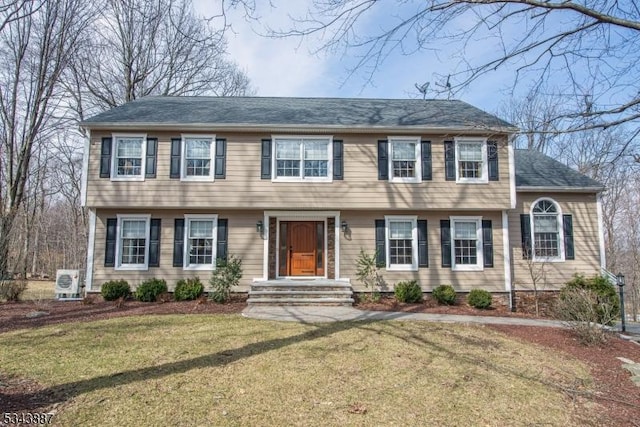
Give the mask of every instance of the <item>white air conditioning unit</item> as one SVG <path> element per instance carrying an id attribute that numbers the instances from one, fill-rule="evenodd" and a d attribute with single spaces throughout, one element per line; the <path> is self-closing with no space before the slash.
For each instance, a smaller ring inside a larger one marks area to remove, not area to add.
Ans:
<path id="1" fill-rule="evenodd" d="M 57 270 L 55 286 L 55 294 L 64 294 L 68 295 L 73 294 L 78 294 L 79 292 L 80 273 L 79 270 Z"/>

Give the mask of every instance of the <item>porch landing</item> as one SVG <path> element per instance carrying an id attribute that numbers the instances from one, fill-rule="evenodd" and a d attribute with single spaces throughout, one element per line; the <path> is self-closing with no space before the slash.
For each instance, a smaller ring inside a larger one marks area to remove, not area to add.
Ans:
<path id="1" fill-rule="evenodd" d="M 353 306 L 353 291 L 349 282 L 329 279 L 279 279 L 254 282 L 251 286 L 247 302 L 249 306 L 260 305 L 290 306 L 295 305 Z"/>

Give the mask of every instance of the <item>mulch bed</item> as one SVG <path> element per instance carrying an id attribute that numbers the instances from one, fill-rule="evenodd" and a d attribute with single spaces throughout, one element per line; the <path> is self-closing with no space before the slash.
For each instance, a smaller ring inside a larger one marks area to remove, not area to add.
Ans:
<path id="1" fill-rule="evenodd" d="M 621 367 L 622 363 L 615 357 L 624 357 L 640 363 L 640 345 L 623 340 L 613 334 L 605 345 L 588 347 L 580 344 L 568 330 L 559 328 L 495 325 L 489 327 L 520 340 L 543 346 L 555 351 L 561 351 L 582 361 L 589 366 L 596 383 L 597 395 L 584 395 L 578 390 L 566 390 L 567 395 L 575 400 L 584 399 L 596 402 L 603 407 L 600 419 L 590 420 L 589 424 L 640 427 L 640 387 L 635 386 L 630 379 L 630 373 Z M 199 314 L 240 313 L 246 306 L 246 295 L 235 295 L 229 304 L 220 304 L 198 301 L 155 303 L 145 303 L 127 300 L 120 308 L 113 302 L 105 302 L 98 298 L 93 303 L 48 301 L 35 303 L 29 302 L 0 304 L 0 332 L 71 322 L 80 322 L 126 316 L 154 314 Z M 421 304 L 399 304 L 392 298 L 383 297 L 378 303 L 357 302 L 356 308 L 367 310 L 520 317 L 535 317 L 526 313 L 511 313 L 507 307 L 499 306 L 489 310 L 478 310 L 465 304 L 450 306 L 440 306 L 429 300 Z M 0 372 L 0 393 L 4 412 L 56 411 L 56 407 L 46 407 L 38 403 L 37 392 L 46 388 L 31 379 L 6 377 Z M 25 316 L 35 311 L 42 311 L 50 313 L 41 317 L 29 318 Z M 36 400 L 24 401 L 22 396 L 35 396 Z M 41 396 L 42 402 L 51 401 L 45 396 Z"/>

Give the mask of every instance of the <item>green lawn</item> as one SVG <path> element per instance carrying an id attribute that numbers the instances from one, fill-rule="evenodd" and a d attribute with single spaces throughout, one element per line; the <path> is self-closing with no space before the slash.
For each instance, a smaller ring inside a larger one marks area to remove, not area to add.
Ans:
<path id="1" fill-rule="evenodd" d="M 258 321 L 235 315 L 133 316 L 89 323 L 76 323 L 0 334 L 0 372 L 32 378 L 47 386 L 52 403 L 63 402 L 53 420 L 55 425 L 75 426 L 244 425 L 395 425 L 482 426 L 527 425 L 584 425 L 594 407 L 578 406 L 562 389 L 589 389 L 593 386 L 586 367 L 574 360 L 508 338 L 485 327 L 417 322 L 351 322 L 315 325 Z"/>

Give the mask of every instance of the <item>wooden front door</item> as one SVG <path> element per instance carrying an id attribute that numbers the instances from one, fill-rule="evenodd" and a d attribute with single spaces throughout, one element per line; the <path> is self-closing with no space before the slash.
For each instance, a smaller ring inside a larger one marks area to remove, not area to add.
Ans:
<path id="1" fill-rule="evenodd" d="M 288 221 L 286 222 L 280 222 L 280 276 L 320 276 L 324 274 L 324 222 L 312 221 Z"/>

